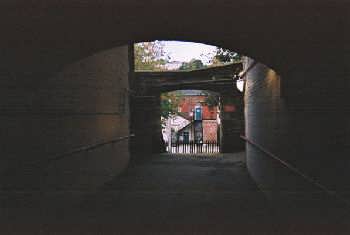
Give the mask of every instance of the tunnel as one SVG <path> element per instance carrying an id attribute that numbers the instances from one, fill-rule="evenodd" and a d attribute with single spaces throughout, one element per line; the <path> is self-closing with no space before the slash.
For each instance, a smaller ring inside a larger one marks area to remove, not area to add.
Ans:
<path id="1" fill-rule="evenodd" d="M 157 136 L 148 132 L 151 127 L 160 128 L 154 116 L 145 116 L 143 121 L 150 125 L 135 132 L 135 118 L 140 118 L 137 102 L 147 102 L 156 114 L 159 101 L 155 95 L 134 91 L 138 84 L 137 76 L 142 76 L 134 72 L 132 43 L 162 39 L 199 42 L 231 49 L 245 55 L 242 65 L 242 77 L 245 81 L 245 89 L 242 95 L 244 126 L 239 138 L 245 145 L 247 171 L 263 195 L 278 206 L 286 208 L 313 206 L 308 202 L 319 203 L 333 209 L 349 210 L 349 154 L 350 150 L 349 93 L 349 4 L 341 1 L 322 1 L 314 3 L 308 1 L 282 2 L 273 0 L 260 2 L 252 1 L 122 1 L 79 1 L 65 2 L 57 1 L 17 1 L 1 3 L 0 74 L 1 153 L 0 166 L 2 201 L 5 211 L 29 206 L 20 204 L 28 196 L 32 198 L 50 194 L 58 198 L 72 197 L 83 198 L 99 189 L 116 177 L 125 173 L 130 165 L 134 164 L 135 142 L 140 141 L 150 146 Z M 327 229 L 347 234 L 349 221 L 341 212 L 335 211 L 343 219 L 342 226 L 335 222 L 328 224 Z M 10 234 L 12 230 L 23 235 L 18 226 L 5 223 L 0 226 Z M 142 149 L 143 161 L 147 161 L 148 149 Z M 313 232 L 327 231 L 315 227 Z M 30 219 L 31 214 L 21 216 Z M 229 136 L 226 140 L 231 144 Z"/>

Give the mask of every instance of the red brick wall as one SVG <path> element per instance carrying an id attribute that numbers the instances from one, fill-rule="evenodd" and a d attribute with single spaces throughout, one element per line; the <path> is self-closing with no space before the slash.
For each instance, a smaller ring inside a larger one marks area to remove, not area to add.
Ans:
<path id="1" fill-rule="evenodd" d="M 196 104 L 204 102 L 206 98 L 205 96 L 184 96 L 180 102 L 179 104 L 180 112 L 186 119 L 190 120 L 191 118 L 189 115 L 192 109 L 193 110 L 196 105 Z M 217 118 L 217 106 L 211 107 L 206 106 L 202 106 L 203 114 L 202 118 L 205 120 L 213 120 Z"/>
<path id="2" fill-rule="evenodd" d="M 218 125 L 216 120 L 203 120 L 203 141 L 217 141 L 217 133 Z"/>

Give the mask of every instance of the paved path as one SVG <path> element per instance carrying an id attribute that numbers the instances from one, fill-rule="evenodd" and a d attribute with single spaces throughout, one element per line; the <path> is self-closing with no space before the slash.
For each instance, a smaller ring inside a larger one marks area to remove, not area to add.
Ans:
<path id="1" fill-rule="evenodd" d="M 245 156 L 243 152 L 238 154 L 205 156 L 163 155 L 154 156 L 151 161 L 131 167 L 121 176 L 108 183 L 96 193 L 88 195 L 81 195 L 77 192 L 63 193 L 57 202 L 40 208 L 40 219 L 32 216 L 33 211 L 19 211 L 12 215 L 13 222 L 11 226 L 6 225 L 6 234 L 338 234 L 347 234 L 341 224 L 333 224 L 322 227 L 323 221 L 319 220 L 322 216 L 310 213 L 316 218 L 311 224 L 308 220 L 300 219 L 306 216 L 298 213 L 296 218 L 281 219 L 286 213 L 286 207 L 281 214 L 267 200 L 249 175 L 245 166 Z"/>

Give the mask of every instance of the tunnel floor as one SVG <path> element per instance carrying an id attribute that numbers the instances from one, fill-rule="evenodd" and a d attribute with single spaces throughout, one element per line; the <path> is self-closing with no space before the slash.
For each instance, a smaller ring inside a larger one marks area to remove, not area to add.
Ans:
<path id="1" fill-rule="evenodd" d="M 7 234 L 349 234 L 348 225 L 343 212 L 329 205 L 325 198 L 316 200 L 318 204 L 310 206 L 309 202 L 304 202 L 303 207 L 293 208 L 290 204 L 282 208 L 269 201 L 251 178 L 246 168 L 245 161 L 245 152 L 232 154 L 189 156 L 189 155 L 164 154 L 152 156 L 150 161 L 132 166 L 121 176 L 114 179 L 94 193 L 86 194 L 81 194 L 77 191 L 61 192 L 51 197 L 37 201 L 29 200 L 25 203 L 22 195 L 20 199 L 3 204 L 2 221 L 2 230 Z"/>

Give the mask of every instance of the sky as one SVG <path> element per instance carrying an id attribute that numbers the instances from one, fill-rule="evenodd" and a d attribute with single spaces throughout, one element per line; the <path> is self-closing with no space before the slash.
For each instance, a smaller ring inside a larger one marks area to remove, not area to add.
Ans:
<path id="1" fill-rule="evenodd" d="M 189 42 L 173 41 L 163 41 L 164 45 L 164 50 L 167 55 L 168 53 L 170 57 L 170 61 L 174 61 L 187 62 L 191 60 L 193 58 L 197 59 L 201 59 L 205 64 L 208 63 L 210 58 L 206 57 L 205 55 L 212 53 L 213 53 L 216 48 L 215 46 L 205 45 L 207 44 Z"/>

